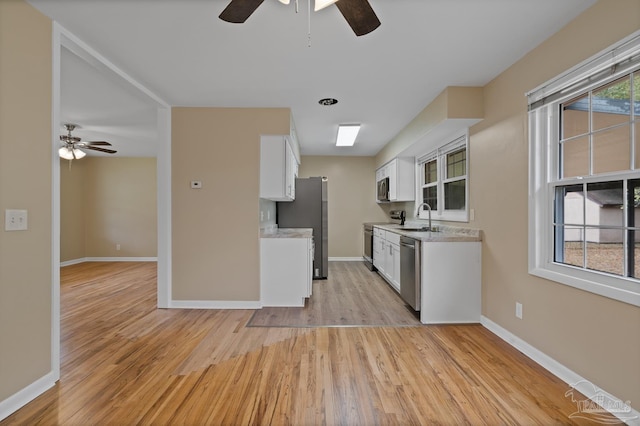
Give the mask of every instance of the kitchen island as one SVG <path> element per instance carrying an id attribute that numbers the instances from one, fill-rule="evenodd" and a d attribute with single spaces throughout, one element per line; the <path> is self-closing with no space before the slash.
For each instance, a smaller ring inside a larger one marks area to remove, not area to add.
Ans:
<path id="1" fill-rule="evenodd" d="M 416 231 L 408 230 L 422 227 L 426 224 L 422 221 L 418 225 L 410 224 L 403 226 L 398 224 L 378 223 L 372 224 L 374 228 L 374 237 L 373 262 L 381 276 L 399 293 L 402 286 L 401 278 L 400 237 L 404 236 L 419 241 L 420 249 L 420 275 L 419 298 L 420 321 L 425 324 L 448 323 L 479 323 L 481 314 L 481 248 L 482 234 L 480 230 L 443 225 L 437 225 L 437 232 Z"/>

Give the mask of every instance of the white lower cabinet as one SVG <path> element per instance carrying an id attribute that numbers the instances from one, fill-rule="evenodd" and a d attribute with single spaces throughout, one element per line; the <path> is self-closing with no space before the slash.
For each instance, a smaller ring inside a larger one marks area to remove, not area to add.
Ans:
<path id="1" fill-rule="evenodd" d="M 391 283 L 399 293 L 400 289 L 400 248 L 399 244 L 392 244 L 393 271 L 391 275 L 390 273 L 391 279 Z"/>
<path id="2" fill-rule="evenodd" d="M 376 269 L 382 273 L 384 270 L 384 255 L 385 235 L 386 231 L 374 227 L 373 246 L 373 263 Z"/>
<path id="3" fill-rule="evenodd" d="M 303 307 L 305 303 L 305 298 L 310 297 L 312 289 L 313 247 L 313 238 L 260 238 L 260 297 L 262 306 L 282 306 Z"/>
<path id="4" fill-rule="evenodd" d="M 396 291 L 400 292 L 400 247 L 399 245 L 400 235 L 395 233 L 374 227 L 374 252 L 373 256 L 374 264 L 380 274 Z"/>
<path id="5" fill-rule="evenodd" d="M 479 323 L 481 315 L 481 241 L 447 241 L 447 234 L 437 234 L 440 241 L 421 241 L 421 274 L 420 321 L 425 324 L 454 323 Z M 374 241 L 373 260 L 379 274 L 394 288 L 400 293 L 401 280 L 400 235 L 388 230 L 374 227 Z"/>
<path id="6" fill-rule="evenodd" d="M 425 324 L 452 323 L 479 323 L 481 318 L 481 242 L 423 242 L 422 246 L 421 293 L 421 322 Z"/>

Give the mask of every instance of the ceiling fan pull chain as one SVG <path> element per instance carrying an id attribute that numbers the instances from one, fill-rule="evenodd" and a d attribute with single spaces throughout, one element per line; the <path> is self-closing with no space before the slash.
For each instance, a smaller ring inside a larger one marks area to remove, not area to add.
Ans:
<path id="1" fill-rule="evenodd" d="M 311 0 L 308 0 L 308 46 L 310 49 L 311 45 Z"/>

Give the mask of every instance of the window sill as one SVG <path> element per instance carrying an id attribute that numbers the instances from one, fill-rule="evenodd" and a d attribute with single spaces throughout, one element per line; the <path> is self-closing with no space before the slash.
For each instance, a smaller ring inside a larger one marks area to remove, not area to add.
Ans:
<path id="1" fill-rule="evenodd" d="M 557 264 L 550 264 L 545 267 L 534 267 L 529 270 L 530 274 L 592 293 L 636 306 L 640 307 L 640 286 L 637 282 L 626 279 L 598 273 L 592 272 Z"/>

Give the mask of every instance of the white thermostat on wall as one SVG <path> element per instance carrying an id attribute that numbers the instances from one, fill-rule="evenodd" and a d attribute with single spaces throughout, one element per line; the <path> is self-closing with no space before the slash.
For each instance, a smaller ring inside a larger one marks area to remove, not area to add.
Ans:
<path id="1" fill-rule="evenodd" d="M 194 189 L 201 189 L 202 187 L 202 181 L 191 181 L 191 188 Z"/>

